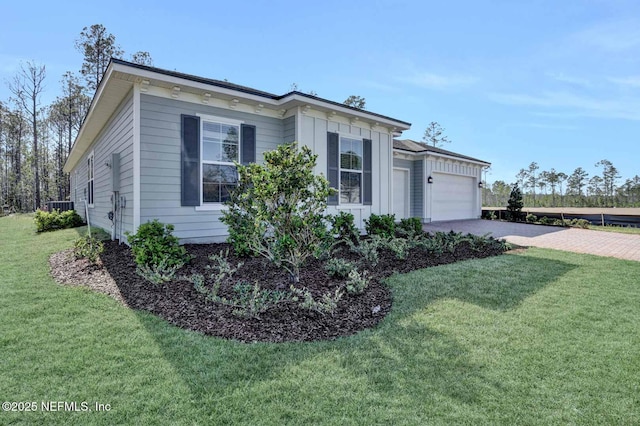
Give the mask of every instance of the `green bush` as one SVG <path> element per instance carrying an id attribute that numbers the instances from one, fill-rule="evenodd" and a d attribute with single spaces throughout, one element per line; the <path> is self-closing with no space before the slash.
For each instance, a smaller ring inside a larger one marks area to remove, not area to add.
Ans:
<path id="1" fill-rule="evenodd" d="M 361 240 L 358 245 L 353 244 L 352 242 L 348 241 L 347 242 L 351 251 L 361 256 L 370 266 L 376 266 L 379 260 L 379 249 L 383 247 L 385 240 L 381 237 L 377 235 L 373 235 L 368 238 Z"/>
<path id="2" fill-rule="evenodd" d="M 38 232 L 42 232 L 54 230 L 71 228 L 80 226 L 84 223 L 82 219 L 75 210 L 68 210 L 61 213 L 58 209 L 55 209 L 50 212 L 39 210 L 35 211 L 34 220 Z"/>
<path id="3" fill-rule="evenodd" d="M 369 278 L 367 278 L 367 271 L 365 271 L 361 274 L 355 269 L 348 274 L 348 279 L 346 283 L 345 287 L 348 293 L 353 295 L 362 294 L 369 284 Z"/>
<path id="4" fill-rule="evenodd" d="M 421 220 L 416 217 L 411 217 L 413 218 L 401 219 L 399 224 L 396 227 L 396 231 L 398 235 L 403 237 L 410 238 L 414 238 L 422 234 L 423 234 L 423 225 Z"/>
<path id="5" fill-rule="evenodd" d="M 346 278 L 352 270 L 355 270 L 355 265 L 352 263 L 341 258 L 332 258 L 327 261 L 325 265 L 325 269 L 329 275 L 334 277 L 341 278 Z"/>
<path id="6" fill-rule="evenodd" d="M 403 260 L 407 258 L 408 252 L 410 248 L 410 244 L 408 240 L 404 238 L 395 238 L 387 240 L 383 243 L 385 247 L 395 254 L 396 259 Z"/>
<path id="7" fill-rule="evenodd" d="M 536 223 L 538 219 L 537 216 L 530 213 L 526 215 L 526 222 L 529 223 Z"/>
<path id="8" fill-rule="evenodd" d="M 165 268 L 177 267 L 177 269 L 181 268 L 190 258 L 184 247 L 180 246 L 178 238 L 172 235 L 175 226 L 169 224 L 164 224 L 155 219 L 153 221 L 140 225 L 136 234 L 125 232 L 132 251 L 135 261 L 138 266 L 156 267 L 163 264 Z"/>
<path id="9" fill-rule="evenodd" d="M 371 214 L 369 219 L 365 219 L 365 228 L 368 235 L 379 235 L 384 237 L 391 238 L 395 236 L 395 230 L 396 226 L 395 221 L 395 215 L 391 214 L 379 215 Z"/>
<path id="10" fill-rule="evenodd" d="M 333 315 L 337 309 L 338 303 L 343 296 L 343 291 L 338 287 L 332 294 L 330 291 L 322 295 L 322 296 L 319 300 L 315 300 L 309 290 L 305 288 L 299 289 L 293 286 L 289 287 L 292 294 L 292 299 L 294 302 L 298 302 L 298 306 L 303 309 L 312 310 L 322 314 L 329 314 Z"/>
<path id="11" fill-rule="evenodd" d="M 238 184 L 225 204 L 229 208 L 223 213 L 222 222 L 233 228 L 234 235 L 240 236 L 240 249 L 244 251 L 244 243 L 254 253 L 262 256 L 288 272 L 293 282 L 299 282 L 301 268 L 310 256 L 319 256 L 326 247 L 327 235 L 324 217 L 328 196 L 334 192 L 325 178 L 314 173 L 317 156 L 305 145 L 298 148 L 296 144 L 279 145 L 276 150 L 264 154 L 265 160 L 264 164 L 237 165 L 239 177 Z"/>
<path id="12" fill-rule="evenodd" d="M 177 271 L 182 265 L 167 266 L 167 260 L 163 259 L 158 265 L 138 265 L 136 268 L 136 273 L 148 281 L 156 285 L 159 285 L 166 282 L 169 282 L 173 280 Z"/>
<path id="13" fill-rule="evenodd" d="M 523 206 L 524 206 L 522 193 L 517 184 L 517 182 L 513 187 L 508 201 L 507 210 L 507 217 L 512 221 L 517 221 L 521 220 L 522 210 Z"/>
<path id="14" fill-rule="evenodd" d="M 228 235 L 227 241 L 233 246 L 235 254 L 242 257 L 254 256 L 254 251 L 251 249 L 250 244 L 251 235 L 253 232 L 253 224 L 250 215 L 238 212 L 237 214 L 229 215 L 225 222 L 228 227 L 229 237 Z"/>
<path id="15" fill-rule="evenodd" d="M 354 223 L 354 214 L 342 211 L 337 215 L 329 216 L 329 221 L 332 227 L 331 234 L 341 240 L 349 240 L 355 243 L 359 240 L 360 234 Z"/>
<path id="16" fill-rule="evenodd" d="M 76 259 L 85 258 L 92 264 L 96 264 L 100 254 L 104 251 L 104 246 L 102 242 L 96 238 L 88 235 L 79 238 L 74 241 L 74 245 L 73 252 Z"/>
<path id="17" fill-rule="evenodd" d="M 544 217 L 538 219 L 538 221 L 540 224 L 547 225 L 551 225 L 553 224 L 553 220 L 545 216 L 542 216 Z"/>
<path id="18" fill-rule="evenodd" d="M 590 223 L 588 220 L 584 219 L 573 219 L 571 222 L 570 226 L 574 227 L 578 227 L 584 229 L 588 229 L 590 224 Z"/>

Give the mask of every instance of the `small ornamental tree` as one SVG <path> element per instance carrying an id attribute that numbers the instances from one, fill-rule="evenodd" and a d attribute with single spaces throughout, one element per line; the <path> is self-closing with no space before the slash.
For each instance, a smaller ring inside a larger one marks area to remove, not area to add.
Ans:
<path id="1" fill-rule="evenodd" d="M 229 226 L 230 241 L 238 251 L 251 253 L 263 256 L 278 266 L 288 271 L 293 282 L 299 282 L 300 270 L 307 259 L 318 252 L 327 237 L 327 229 L 322 217 L 327 205 L 327 198 L 334 191 L 324 177 L 313 174 L 317 158 L 306 145 L 299 148 L 295 143 L 278 146 L 276 150 L 265 153 L 264 165 L 252 164 L 245 166 L 238 164 L 239 183 L 225 204 L 229 209 L 223 213 L 222 222 Z"/>
<path id="2" fill-rule="evenodd" d="M 523 207 L 523 199 L 521 191 L 516 183 L 513 187 L 508 201 L 507 210 L 509 215 L 509 219 L 514 222 L 518 220 L 521 216 L 521 212 Z"/>

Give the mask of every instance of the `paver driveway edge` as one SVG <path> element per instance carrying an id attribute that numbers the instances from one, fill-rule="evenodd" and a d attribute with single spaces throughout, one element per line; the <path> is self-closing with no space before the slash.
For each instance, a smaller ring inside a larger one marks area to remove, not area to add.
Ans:
<path id="1" fill-rule="evenodd" d="M 479 220 L 467 220 L 440 222 L 434 222 L 424 225 L 423 229 L 428 232 L 448 232 L 452 230 L 455 232 L 470 233 L 477 235 L 484 235 L 488 234 L 496 238 L 502 238 L 513 244 L 546 248 L 631 260 L 640 261 L 640 235 L 590 230 L 585 229 L 556 227 L 477 219 Z"/>

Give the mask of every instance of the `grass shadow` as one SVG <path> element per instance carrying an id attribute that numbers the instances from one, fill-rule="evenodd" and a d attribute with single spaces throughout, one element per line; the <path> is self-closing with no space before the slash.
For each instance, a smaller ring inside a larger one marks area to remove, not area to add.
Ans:
<path id="1" fill-rule="evenodd" d="M 429 421 L 431 408 L 450 421 L 466 421 L 483 418 L 475 403 L 489 395 L 493 398 L 508 398 L 510 388 L 486 373 L 486 363 L 471 356 L 468 346 L 454 335 L 442 332 L 424 318 L 433 305 L 444 299 L 452 299 L 500 314 L 516 308 L 527 298 L 572 269 L 572 265 L 557 261 L 513 255 L 506 255 L 487 259 L 466 261 L 394 276 L 388 280 L 394 295 L 394 309 L 379 326 L 353 336 L 326 342 L 273 344 L 264 343 L 246 344 L 201 335 L 179 329 L 148 313 L 136 312 L 138 319 L 157 343 L 163 355 L 190 390 L 194 410 L 209 420 L 224 423 L 335 423 L 335 419 L 341 419 L 340 423 L 396 423 L 423 423 Z"/>

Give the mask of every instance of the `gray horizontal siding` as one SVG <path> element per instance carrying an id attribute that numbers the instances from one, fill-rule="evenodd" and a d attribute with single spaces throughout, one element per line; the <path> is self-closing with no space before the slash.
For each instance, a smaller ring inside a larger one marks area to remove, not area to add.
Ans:
<path id="1" fill-rule="evenodd" d="M 78 172 L 77 190 L 72 191 L 77 210 L 84 214 L 85 189 L 87 185 L 87 159 L 93 150 L 94 156 L 94 207 L 89 207 L 89 216 L 91 225 L 101 228 L 110 233 L 112 228 L 112 223 L 107 216 L 112 209 L 111 197 L 112 193 L 112 170 L 105 164 L 111 162 L 112 153 L 120 153 L 120 190 L 119 195 L 126 197 L 127 206 L 123 211 L 122 221 L 124 230 L 132 230 L 133 225 L 133 96 L 130 92 L 114 113 L 72 173 Z"/>
<path id="2" fill-rule="evenodd" d="M 284 141 L 284 120 L 199 104 L 152 96 L 142 94 L 141 99 L 140 141 L 141 157 L 141 219 L 141 224 L 157 218 L 162 222 L 174 224 L 176 234 L 183 242 L 192 241 L 222 240 L 227 236 L 226 226 L 220 222 L 221 213 L 217 211 L 196 211 L 194 207 L 182 207 L 180 193 L 180 122 L 181 114 L 197 115 L 202 114 L 241 121 L 247 124 L 256 126 L 256 161 L 261 164 L 264 152 L 272 150 Z"/>
<path id="3" fill-rule="evenodd" d="M 296 138 L 295 133 L 295 116 L 290 116 L 283 120 L 283 137 L 284 143 L 289 143 L 294 142 Z"/>

